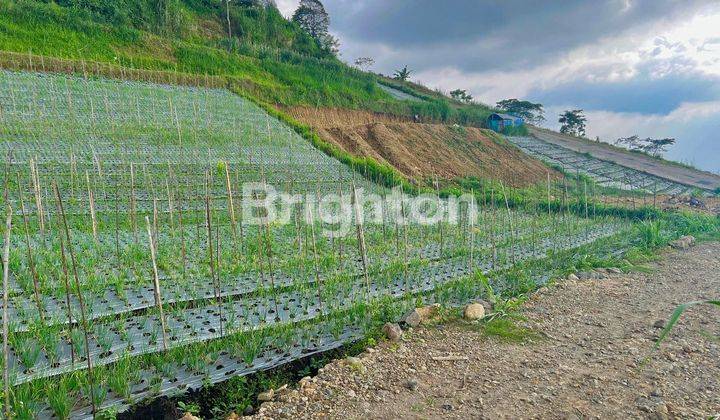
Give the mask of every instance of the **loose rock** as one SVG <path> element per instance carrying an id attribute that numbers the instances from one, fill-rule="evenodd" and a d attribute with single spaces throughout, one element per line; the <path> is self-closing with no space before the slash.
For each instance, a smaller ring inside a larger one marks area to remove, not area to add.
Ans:
<path id="1" fill-rule="evenodd" d="M 394 323 L 386 323 L 383 327 L 383 332 L 390 341 L 399 341 L 402 335 L 402 331 L 399 325 Z"/>
<path id="2" fill-rule="evenodd" d="M 263 392 L 259 394 L 257 398 L 259 402 L 267 402 L 272 401 L 275 395 L 275 394 L 274 390 L 270 389 L 269 391 Z"/>
<path id="3" fill-rule="evenodd" d="M 433 305 L 414 309 L 408 314 L 404 318 L 404 322 L 408 325 L 412 327 L 416 327 L 433 319 L 438 316 L 440 307 L 438 303 Z"/>
<path id="4" fill-rule="evenodd" d="M 483 305 L 479 303 L 473 303 L 466 306 L 463 313 L 464 318 L 468 320 L 477 320 L 482 319 L 485 315 L 485 309 Z"/>

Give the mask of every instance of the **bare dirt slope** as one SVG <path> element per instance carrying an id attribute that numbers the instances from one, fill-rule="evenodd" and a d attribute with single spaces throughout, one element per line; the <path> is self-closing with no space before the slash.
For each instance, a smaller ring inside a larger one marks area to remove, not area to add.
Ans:
<path id="1" fill-rule="evenodd" d="M 612 275 L 600 280 L 566 281 L 536 294 L 524 306 L 525 323 L 538 337 L 527 343 L 508 342 L 486 334 L 476 326 L 459 321 L 443 326 L 427 326 L 405 334 L 400 343 L 387 342 L 360 355 L 358 361 L 336 361 L 322 369 L 316 378 L 301 381 L 302 386 L 281 396 L 282 400 L 262 405 L 256 418 L 430 419 L 437 418 L 710 418 L 720 413 L 720 344 L 716 338 L 720 331 L 720 315 L 716 307 L 697 307 L 687 312 L 667 342 L 655 353 L 650 352 L 661 326 L 678 304 L 699 299 L 717 298 L 720 287 L 720 243 L 700 245 L 687 251 L 668 253 L 654 268 L 652 274 Z"/>
<path id="2" fill-rule="evenodd" d="M 323 139 L 336 145 L 355 156 L 370 157 L 394 167 L 407 176 L 420 182 L 437 177 L 447 180 L 464 177 L 471 177 L 500 179 L 513 186 L 524 186 L 546 180 L 548 170 L 555 179 L 561 175 L 550 169 L 539 160 L 529 157 L 503 139 L 477 128 L 417 123 L 388 116 L 358 111 L 323 109 L 294 108 L 287 111 L 295 118 L 315 128 Z"/>
<path id="3" fill-rule="evenodd" d="M 596 158 L 612 162 L 686 185 L 712 191 L 720 187 L 720 176 L 707 172 L 668 163 L 637 153 L 632 153 L 616 149 L 605 143 L 593 142 L 584 140 L 547 130 L 534 127 L 529 127 L 531 134 L 544 141 L 581 153 L 589 153 Z"/>

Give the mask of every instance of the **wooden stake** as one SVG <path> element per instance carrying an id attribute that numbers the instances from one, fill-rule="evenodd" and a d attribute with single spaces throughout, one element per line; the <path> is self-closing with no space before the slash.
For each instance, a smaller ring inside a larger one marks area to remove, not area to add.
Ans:
<path id="1" fill-rule="evenodd" d="M 88 199 L 90 210 L 92 225 L 93 238 L 97 244 L 98 241 L 97 224 L 96 217 L 94 201 L 94 194 L 92 190 L 89 173 L 86 169 L 85 176 L 86 174 L 86 179 L 88 194 Z"/>
<path id="2" fill-rule="evenodd" d="M 138 237 L 136 217 L 135 187 L 135 181 L 134 166 L 132 162 L 130 164 L 130 179 L 131 183 L 130 198 L 130 213 L 134 239 L 135 244 L 138 245 L 139 242 Z"/>
<path id="3" fill-rule="evenodd" d="M 233 235 L 234 245 L 237 251 L 237 231 L 235 214 L 233 198 L 233 194 L 230 177 L 229 164 L 226 160 L 225 165 L 225 172 L 226 186 L 228 197 L 228 211 L 230 218 L 231 226 L 231 230 Z"/>
<path id="4" fill-rule="evenodd" d="M 92 361 L 90 356 L 88 326 L 85 310 L 84 300 L 80 284 L 76 261 L 72 247 L 72 243 L 70 233 L 61 198 L 57 184 L 53 182 L 53 187 L 57 202 L 57 206 L 63 222 L 64 231 L 67 243 L 73 270 L 73 274 L 75 282 L 76 290 L 81 311 L 82 322 L 84 333 L 86 355 L 88 371 L 88 375 L 90 383 L 90 395 L 93 417 L 95 419 L 97 410 L 95 405 L 94 392 L 94 379 L 92 365 Z"/>
<path id="5" fill-rule="evenodd" d="M 27 214 L 25 209 L 23 196 L 21 186 L 18 190 L 21 207 L 21 214 L 23 219 L 25 235 L 25 239 L 27 250 L 28 264 L 30 269 L 33 282 L 34 296 L 40 320 L 44 323 L 45 319 L 39 290 L 39 277 L 35 265 L 31 247 L 29 224 Z"/>
<path id="6" fill-rule="evenodd" d="M 61 262 L 63 273 L 63 277 L 65 289 L 65 297 L 66 309 L 68 320 L 68 335 L 71 353 L 71 362 L 73 366 L 76 362 L 76 356 L 73 344 L 72 332 L 74 323 L 72 315 L 71 302 L 70 293 L 71 295 L 71 289 L 69 281 L 69 275 L 65 250 L 64 241 L 62 235 L 59 235 L 60 244 Z"/>
<path id="7" fill-rule="evenodd" d="M 470 271 L 472 272 L 474 264 L 475 233 L 474 231 L 475 223 L 475 202 L 474 189 L 471 189 L 471 193 L 472 199 L 469 214 L 470 238 L 470 244 L 469 267 Z"/>
<path id="8" fill-rule="evenodd" d="M 437 176 L 435 176 L 435 187 L 437 199 L 437 211 L 439 211 L 443 214 L 443 218 L 440 219 L 438 223 L 438 229 L 440 240 L 440 257 L 442 258 L 443 253 L 444 249 L 444 242 L 443 231 L 442 227 L 444 215 L 444 211 L 441 210 L 442 205 L 442 201 L 440 196 L 439 183 Z"/>
<path id="9" fill-rule="evenodd" d="M 362 220 L 362 216 L 357 196 L 357 192 L 353 175 L 352 192 L 352 204 L 354 209 L 355 217 L 356 230 L 359 252 L 361 253 L 361 257 L 366 288 L 366 293 L 369 297 L 370 291 L 370 286 L 369 277 L 367 269 L 368 264 L 365 244 L 365 240 Z"/>
<path id="10" fill-rule="evenodd" d="M 163 336 L 163 350 L 167 352 L 167 344 L 168 340 L 166 323 L 164 315 L 158 271 L 156 260 L 156 244 L 157 238 L 154 237 L 149 218 L 149 216 L 145 216 L 146 221 L 149 245 L 151 253 L 152 266 L 153 270 L 154 290 L 155 303 L 159 313 Z"/>
<path id="11" fill-rule="evenodd" d="M 9 351 L 8 335 L 9 337 L 9 317 L 8 313 L 9 297 L 9 262 L 10 240 L 12 225 L 12 216 L 13 214 L 11 206 L 7 204 L 6 227 L 4 237 L 4 247 L 2 260 L 3 264 L 3 350 L 4 364 L 3 375 L 5 403 L 5 418 L 10 420 L 11 416 L 10 398 Z"/>

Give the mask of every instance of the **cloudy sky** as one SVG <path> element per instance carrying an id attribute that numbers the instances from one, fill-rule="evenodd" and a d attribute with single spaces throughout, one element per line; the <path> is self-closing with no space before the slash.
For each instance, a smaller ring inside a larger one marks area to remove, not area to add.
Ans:
<path id="1" fill-rule="evenodd" d="M 467 89 L 480 101 L 490 104 L 506 98 L 521 98 L 544 103 L 546 110 L 547 126 L 556 127 L 557 114 L 566 109 L 583 108 L 588 116 L 588 135 L 607 141 L 630 135 L 677 138 L 678 144 L 669 151 L 667 157 L 720 173 L 720 2 L 716 0 L 550 0 L 543 1 L 507 0 L 501 2 L 485 0 L 323 0 L 332 19 L 331 30 L 342 42 L 342 58 L 349 62 L 360 56 L 371 56 L 377 61 L 373 71 L 389 74 L 405 65 L 414 70 L 413 80 L 447 91 L 457 88 Z M 288 17 L 297 6 L 298 0 L 277 0 L 278 6 Z"/>

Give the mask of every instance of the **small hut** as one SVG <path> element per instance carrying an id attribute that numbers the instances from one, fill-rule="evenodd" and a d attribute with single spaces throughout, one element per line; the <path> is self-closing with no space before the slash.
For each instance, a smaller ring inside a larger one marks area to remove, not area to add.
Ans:
<path id="1" fill-rule="evenodd" d="M 497 132 L 503 132 L 506 128 L 513 127 L 519 127 L 523 125 L 524 121 L 522 118 L 507 114 L 497 113 L 493 113 L 488 117 L 487 122 L 487 127 Z"/>

